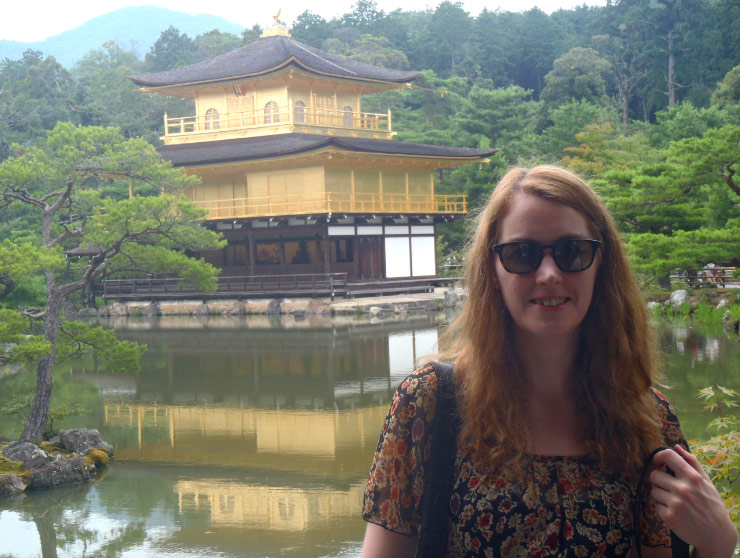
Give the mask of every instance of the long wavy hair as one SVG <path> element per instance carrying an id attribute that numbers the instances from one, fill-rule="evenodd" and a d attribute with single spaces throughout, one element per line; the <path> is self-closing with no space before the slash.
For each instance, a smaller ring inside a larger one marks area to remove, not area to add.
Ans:
<path id="1" fill-rule="evenodd" d="M 498 237 L 500 224 L 517 195 L 525 193 L 563 204 L 578 211 L 586 217 L 594 237 L 602 241 L 592 301 L 581 327 L 575 366 L 571 376 L 572 395 L 584 431 L 587 453 L 603 467 L 626 476 L 633 476 L 648 453 L 663 443 L 651 387 L 658 374 L 656 346 L 647 308 L 630 269 L 615 223 L 603 202 L 589 185 L 571 172 L 554 166 L 538 166 L 531 169 L 517 168 L 510 170 L 495 188 L 486 206 L 478 216 L 465 261 L 465 281 L 468 293 L 462 310 L 440 341 L 443 358 L 455 359 L 463 439 L 471 443 L 475 452 L 494 466 L 518 466 L 527 450 L 530 437 L 526 412 L 526 379 L 517 353 L 513 321 L 494 283 L 494 255 L 489 247 Z"/>

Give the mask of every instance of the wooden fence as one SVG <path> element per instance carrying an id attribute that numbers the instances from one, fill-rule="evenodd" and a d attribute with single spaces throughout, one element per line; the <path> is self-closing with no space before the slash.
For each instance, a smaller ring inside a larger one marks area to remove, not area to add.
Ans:
<path id="1" fill-rule="evenodd" d="M 719 287 L 736 286 L 740 286 L 740 277 L 733 277 L 736 267 L 706 267 L 701 269 L 675 270 L 670 274 L 671 283 L 682 283 L 689 287 L 708 287 L 715 286 Z"/>
<path id="2" fill-rule="evenodd" d="M 213 291 L 204 291 L 192 284 L 177 278 L 154 277 L 142 279 L 126 279 L 106 280 L 94 287 L 94 295 L 105 300 L 165 300 L 251 298 L 292 297 L 327 298 L 350 297 L 433 292 L 435 287 L 454 284 L 460 278 L 435 278 L 384 279 L 378 280 L 348 282 L 345 273 L 327 274 L 264 275 L 252 276 L 225 276 L 219 277 L 217 289 Z"/>

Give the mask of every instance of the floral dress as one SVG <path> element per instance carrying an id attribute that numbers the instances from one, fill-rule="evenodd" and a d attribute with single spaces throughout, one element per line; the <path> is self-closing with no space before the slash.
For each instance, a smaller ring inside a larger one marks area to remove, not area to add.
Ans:
<path id="1" fill-rule="evenodd" d="M 452 558 L 477 556 L 509 558 L 518 557 L 635 557 L 633 507 L 636 482 L 628 482 L 602 469 L 587 456 L 526 456 L 524 479 L 504 470 L 494 470 L 475 458 L 469 446 L 459 443 L 455 463 L 455 481 L 451 498 L 447 556 Z M 365 491 L 363 513 L 364 519 L 397 533 L 413 536 L 418 534 L 419 512 L 424 483 L 424 467 L 431 448 L 431 437 L 427 433 L 436 408 L 437 375 L 433 365 L 427 365 L 406 378 L 397 390 L 382 432 Z M 670 533 L 657 515 L 647 482 L 641 497 L 643 501 L 640 540 L 647 546 L 670 546 Z M 668 402 L 656 390 L 655 394 L 666 445 L 686 444 L 674 412 Z"/>

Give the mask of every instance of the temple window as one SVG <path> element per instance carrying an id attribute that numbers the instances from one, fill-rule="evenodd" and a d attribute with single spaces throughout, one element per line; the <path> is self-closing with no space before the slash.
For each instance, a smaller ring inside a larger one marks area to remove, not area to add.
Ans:
<path id="1" fill-rule="evenodd" d="M 264 114 L 264 124 L 280 123 L 279 108 L 276 102 L 272 101 L 265 105 Z"/>
<path id="2" fill-rule="evenodd" d="M 331 239 L 330 248 L 330 259 L 331 263 L 349 263 L 353 262 L 353 239 Z"/>
<path id="3" fill-rule="evenodd" d="M 305 107 L 305 103 L 301 101 L 297 101 L 294 106 L 294 123 L 306 123 Z"/>
<path id="4" fill-rule="evenodd" d="M 256 256 L 255 260 L 257 265 L 277 265 L 281 264 L 281 243 L 277 242 L 259 242 L 256 247 Z"/>
<path id="5" fill-rule="evenodd" d="M 353 127 L 353 116 L 352 107 L 346 105 L 343 109 L 343 127 Z"/>
<path id="6" fill-rule="evenodd" d="M 206 111 L 205 116 L 205 130 L 220 129 L 219 118 L 219 113 L 215 108 L 211 108 Z"/>

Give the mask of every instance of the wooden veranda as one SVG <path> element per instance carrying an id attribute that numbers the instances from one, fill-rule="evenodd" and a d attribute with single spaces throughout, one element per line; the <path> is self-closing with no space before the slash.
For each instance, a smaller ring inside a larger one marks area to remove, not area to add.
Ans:
<path id="1" fill-rule="evenodd" d="M 104 280 L 101 284 L 96 284 L 93 290 L 95 296 L 104 300 L 128 301 L 139 300 L 160 300 L 273 298 L 286 297 L 329 298 L 333 300 L 337 297 L 348 297 L 433 292 L 435 287 L 456 282 L 456 278 L 387 279 L 368 281 L 347 281 L 346 273 L 324 274 L 262 275 L 252 276 L 219 276 L 217 288 L 213 291 L 204 291 L 192 284 L 177 278 L 167 278 L 159 277 L 135 279 L 120 279 Z"/>

